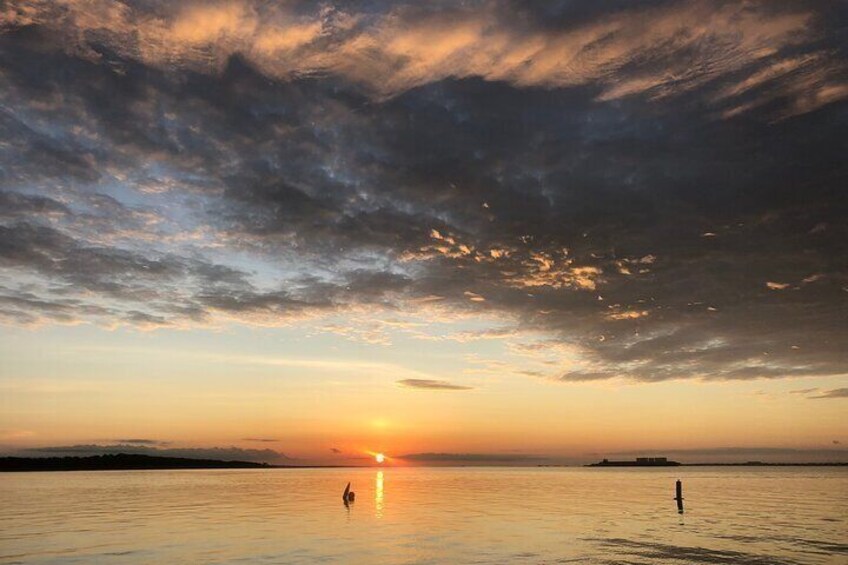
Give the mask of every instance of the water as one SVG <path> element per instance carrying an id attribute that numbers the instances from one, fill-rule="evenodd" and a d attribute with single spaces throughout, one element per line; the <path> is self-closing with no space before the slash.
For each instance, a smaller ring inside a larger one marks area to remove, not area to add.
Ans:
<path id="1" fill-rule="evenodd" d="M 350 563 L 647 563 L 848 564 L 848 468 L 754 468 L 616 469 L 541 468 L 391 468 L 382 470 L 368 469 L 147 471 L 0 474 L 0 563 Z M 686 513 L 678 516 L 673 499 L 675 479 L 683 479 Z M 348 509 L 342 504 L 341 494 L 349 479 L 358 498 Z"/>

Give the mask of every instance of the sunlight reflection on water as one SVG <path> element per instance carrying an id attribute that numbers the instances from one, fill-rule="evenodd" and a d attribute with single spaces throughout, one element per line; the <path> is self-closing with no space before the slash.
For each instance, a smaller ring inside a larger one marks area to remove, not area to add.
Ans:
<path id="1" fill-rule="evenodd" d="M 375 477 L 375 515 L 378 519 L 382 517 L 384 496 L 384 476 L 382 471 L 377 471 Z"/>
<path id="2" fill-rule="evenodd" d="M 508 468 L 388 468 L 382 469 L 243 470 L 99 472 L 5 474 L 0 476 L 0 563 L 233 563 L 237 562 L 264 563 L 502 563 L 506 562 L 655 563 L 833 564 L 848 562 L 848 468 L 730 468 L 650 469 Z M 687 513 L 678 516 L 673 498 L 675 479 L 683 479 Z M 358 500 L 345 509 L 340 494 L 349 480 Z"/>

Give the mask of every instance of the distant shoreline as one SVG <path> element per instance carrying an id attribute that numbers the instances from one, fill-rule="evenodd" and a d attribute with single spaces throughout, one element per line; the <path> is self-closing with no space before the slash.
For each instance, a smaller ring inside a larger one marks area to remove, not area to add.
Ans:
<path id="1" fill-rule="evenodd" d="M 90 456 L 42 457 L 0 457 L 0 472 L 85 471 L 138 470 L 223 469 L 337 468 L 343 466 L 313 466 L 273 465 L 265 463 L 231 460 L 231 461 L 152 456 L 148 455 L 120 453 Z"/>
<path id="2" fill-rule="evenodd" d="M 786 462 L 742 462 L 738 463 L 680 463 L 676 465 L 605 465 L 593 464 L 581 465 L 585 468 L 613 468 L 618 469 L 641 468 L 665 468 L 688 467 L 829 467 L 848 466 L 848 462 L 802 462 L 798 463 Z M 564 467 L 568 465 L 537 465 L 540 467 Z"/>
<path id="3" fill-rule="evenodd" d="M 783 462 L 777 462 L 773 463 L 765 462 L 744 462 L 742 463 L 681 463 L 681 466 L 695 467 L 704 466 L 740 466 L 749 467 L 798 466 L 806 467 L 815 466 L 848 466 L 848 462 L 822 462 L 818 463 L 814 462 L 803 462 L 799 463 Z"/>
<path id="4" fill-rule="evenodd" d="M 742 462 L 732 462 L 720 463 L 712 462 L 682 463 L 662 457 L 641 457 L 634 460 L 614 460 L 604 459 L 599 462 L 583 465 L 588 468 L 636 468 L 679 467 L 683 466 L 692 467 L 718 466 L 743 467 L 803 466 L 848 466 L 848 462 L 796 462 L 768 462 L 753 460 Z"/>
<path id="5" fill-rule="evenodd" d="M 229 469 L 343 469 L 372 468 L 368 466 L 344 465 L 276 465 L 255 462 L 181 458 L 119 453 L 93 456 L 37 457 L 0 457 L 0 472 L 109 471 L 132 470 L 178 470 Z M 803 462 L 799 463 L 781 462 L 758 462 L 750 461 L 737 463 L 680 463 L 676 465 L 586 465 L 540 464 L 533 466 L 496 465 L 496 467 L 528 467 L 614 468 L 619 469 L 644 468 L 702 467 L 848 467 L 848 462 Z M 476 467 L 481 465 L 438 465 L 425 467 L 443 468 L 448 467 Z"/>

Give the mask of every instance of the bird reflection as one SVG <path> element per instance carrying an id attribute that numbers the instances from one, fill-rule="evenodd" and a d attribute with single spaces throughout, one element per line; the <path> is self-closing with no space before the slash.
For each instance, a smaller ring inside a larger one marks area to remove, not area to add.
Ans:
<path id="1" fill-rule="evenodd" d="M 377 471 L 375 479 L 375 514 L 377 518 L 381 518 L 383 513 L 384 499 L 384 476 L 382 471 Z"/>

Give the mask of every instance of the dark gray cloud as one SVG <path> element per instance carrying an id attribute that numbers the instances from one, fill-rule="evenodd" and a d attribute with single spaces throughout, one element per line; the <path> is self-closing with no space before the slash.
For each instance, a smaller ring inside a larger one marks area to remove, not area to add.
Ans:
<path id="1" fill-rule="evenodd" d="M 431 390 L 471 390 L 473 387 L 454 384 L 444 380 L 422 379 L 404 379 L 397 381 L 399 385 L 409 388 L 413 388 Z"/>
<path id="2" fill-rule="evenodd" d="M 0 24 L 0 130 L 7 141 L 0 150 L 0 318 L 14 324 L 92 322 L 150 327 L 206 324 L 220 317 L 245 323 L 279 323 L 361 307 L 408 309 L 429 296 L 456 312 L 496 314 L 516 328 L 547 334 L 536 353 L 557 359 L 562 344 L 578 350 L 581 364 L 563 360 L 554 378 L 571 383 L 622 377 L 644 382 L 689 378 L 719 380 L 846 375 L 848 329 L 848 207 L 844 134 L 848 111 L 848 61 L 844 38 L 848 14 L 841 5 L 815 2 L 751 2 L 743 10 L 730 2 L 593 3 L 352 3 L 321 11 L 305 3 L 295 10 L 253 1 L 185 8 L 162 2 L 129 2 L 97 19 L 76 4 L 63 11 L 48 3 L 24 2 Z M 208 36 L 186 24 L 199 15 L 191 10 L 214 10 L 221 29 Z M 297 21 L 297 33 L 280 25 Z"/>
<path id="3" fill-rule="evenodd" d="M 37 195 L 30 195 L 12 192 L 0 191 L 0 216 L 7 218 L 14 218 L 29 215 L 47 215 L 51 214 L 62 215 L 69 213 L 69 209 L 61 203 L 51 198 Z"/>
<path id="4" fill-rule="evenodd" d="M 185 448 L 172 448 L 156 447 L 135 442 L 109 445 L 88 444 L 84 445 L 54 446 L 27 449 L 19 451 L 20 455 L 31 456 L 75 456 L 123 453 L 202 459 L 235 460 L 265 462 L 272 463 L 278 461 L 291 460 L 284 453 L 269 449 L 247 449 L 235 447 Z"/>

